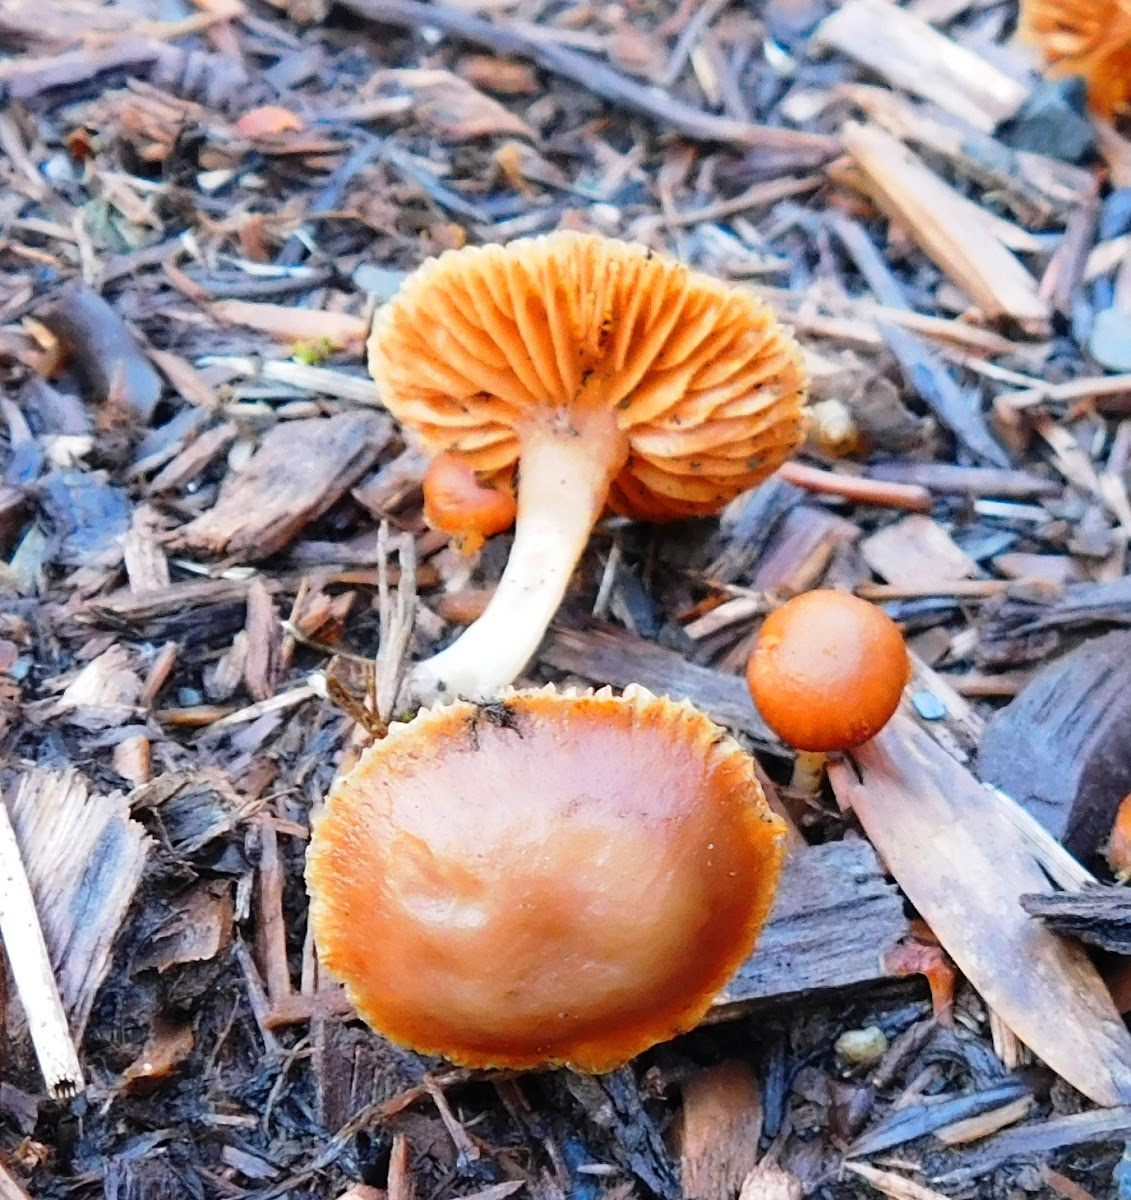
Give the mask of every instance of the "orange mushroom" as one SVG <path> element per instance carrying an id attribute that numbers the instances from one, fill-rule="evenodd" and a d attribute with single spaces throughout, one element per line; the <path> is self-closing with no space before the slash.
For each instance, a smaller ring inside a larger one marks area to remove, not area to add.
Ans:
<path id="1" fill-rule="evenodd" d="M 847 592 L 819 590 L 797 596 L 767 616 L 747 665 L 747 680 L 755 705 L 766 723 L 782 740 L 800 751 L 794 785 L 814 790 L 828 752 L 856 747 L 876 735 L 894 714 L 910 674 L 910 661 L 900 629 L 881 609 Z"/>
<path id="2" fill-rule="evenodd" d="M 1056 75 L 1079 75 L 1086 81 L 1091 109 L 1110 120 L 1131 106 L 1131 0 L 1022 0 L 1018 34 L 1038 47 Z"/>
<path id="3" fill-rule="evenodd" d="M 1131 795 L 1127 795 L 1121 802 L 1108 839 L 1104 848 L 1104 854 L 1115 877 L 1121 884 L 1131 880 Z"/>
<path id="4" fill-rule="evenodd" d="M 369 365 L 387 408 L 434 453 L 457 451 L 485 482 L 512 471 L 520 460 L 515 538 L 506 569 L 488 609 L 454 644 L 413 671 L 409 689 L 422 701 L 448 694 L 488 699 L 516 678 L 529 661 L 559 605 L 594 523 L 606 507 L 633 518 L 660 521 L 711 513 L 770 474 L 803 439 L 804 372 L 799 348 L 760 300 L 645 248 L 596 235 L 561 231 L 547 236 L 448 252 L 420 267 L 377 314 L 369 343 Z"/>
<path id="5" fill-rule="evenodd" d="M 444 452 L 431 461 L 423 479 L 424 516 L 430 527 L 453 535 L 453 539 L 465 554 L 472 554 L 481 548 L 485 539 L 510 528 L 515 519 L 516 503 L 513 494 L 498 487 L 485 487 L 480 484 L 468 460 L 459 454 Z"/>
<path id="6" fill-rule="evenodd" d="M 688 704 L 655 697 L 642 689 L 573 693 L 545 689 L 510 692 L 490 707 L 459 701 L 431 707 L 369 748 L 348 774 L 338 780 L 313 824 L 307 867 L 313 934 L 322 965 L 342 982 L 357 1011 L 372 1028 L 398 1043 L 469 1066 L 526 1068 L 564 1062 L 593 1073 L 612 1069 L 657 1042 L 692 1028 L 753 947 L 771 904 L 784 850 L 784 824 L 768 807 L 747 754 L 718 727 Z"/>

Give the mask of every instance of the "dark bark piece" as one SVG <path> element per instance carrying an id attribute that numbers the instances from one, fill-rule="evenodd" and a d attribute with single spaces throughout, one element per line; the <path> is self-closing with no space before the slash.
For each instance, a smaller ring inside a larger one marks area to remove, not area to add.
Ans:
<path id="1" fill-rule="evenodd" d="M 723 514 L 716 540 L 718 544 L 716 556 L 705 570 L 706 578 L 722 583 L 731 583 L 745 576 L 760 559 L 780 523 L 805 497 L 801 490 L 773 475 L 766 483 L 738 498 Z"/>
<path id="2" fill-rule="evenodd" d="M 900 366 L 907 384 L 971 453 L 998 468 L 1010 468 L 1009 457 L 992 435 L 976 397 L 964 392 L 950 373 L 919 338 L 889 322 L 877 321 L 877 327 Z"/>
<path id="3" fill-rule="evenodd" d="M 869 1156 L 907 1143 L 956 1121 L 974 1117 L 1027 1094 L 1029 1089 L 1020 1079 L 1008 1079 L 975 1093 L 957 1096 L 934 1097 L 910 1107 L 895 1110 L 869 1130 L 848 1148 L 847 1154 L 854 1157 Z"/>
<path id="4" fill-rule="evenodd" d="M 258 802 L 245 800 L 236 792 L 222 772 L 215 768 L 205 768 L 198 771 L 162 775 L 132 792 L 128 799 L 131 808 L 156 810 L 161 831 L 174 854 L 184 856 L 191 854 L 215 838 L 233 829 L 250 816 Z"/>
<path id="5" fill-rule="evenodd" d="M 1131 575 L 1108 582 L 1090 582 L 1070 584 L 1044 598 L 1009 596 L 984 606 L 982 617 L 981 644 L 978 649 L 978 659 L 984 663 L 1020 663 L 1043 658 L 1056 650 L 1064 631 L 1098 625 L 1131 625 Z"/>
<path id="6" fill-rule="evenodd" d="M 335 1017 L 317 1017 L 312 1024 L 313 1062 L 319 1120 L 327 1129 L 339 1129 L 375 1104 L 380 1104 L 420 1084 L 429 1065 L 428 1061 L 381 1038 L 377 1038 L 367 1029 Z"/>
<path id="7" fill-rule="evenodd" d="M 1024 895 L 1019 899 L 1027 912 L 1042 919 L 1051 929 L 1114 953 L 1131 956 L 1131 890 L 1125 887 L 1100 885 L 1078 893 L 1037 893 Z"/>
<path id="8" fill-rule="evenodd" d="M 0 554 L 8 555 L 10 547 L 14 542 L 23 528 L 30 503 L 28 492 L 22 487 L 0 484 Z"/>
<path id="9" fill-rule="evenodd" d="M 133 973 L 154 969 L 162 974 L 177 966 L 209 962 L 228 949 L 233 938 L 235 915 L 230 881 L 220 880 L 198 884 L 169 903 L 157 929 L 147 937 L 132 962 Z"/>
<path id="10" fill-rule="evenodd" d="M 562 671 L 585 677 L 599 684 L 622 688 L 634 682 L 656 693 L 676 699 L 687 699 L 719 723 L 747 735 L 761 750 L 781 756 L 792 756 L 758 716 L 743 678 L 687 662 L 680 654 L 631 635 L 596 629 L 586 631 L 555 628 L 540 651 L 540 661 Z"/>
<path id="11" fill-rule="evenodd" d="M 563 1071 L 559 1077 L 594 1125 L 607 1136 L 607 1153 L 662 1200 L 677 1200 L 681 1195 L 674 1166 L 658 1129 L 642 1103 L 633 1074 L 629 1067 L 621 1067 L 607 1074 L 598 1076 L 582 1075 L 570 1070 Z"/>
<path id="12" fill-rule="evenodd" d="M 369 469 L 394 432 L 391 420 L 382 414 L 358 410 L 329 417 L 281 423 L 269 432 L 246 468 L 224 482 L 216 506 L 180 530 L 177 541 L 185 547 L 204 552 L 233 554 L 252 559 L 266 558 L 291 542 L 300 530 L 328 510 Z"/>
<path id="13" fill-rule="evenodd" d="M 84 384 L 96 401 L 103 403 L 112 399 L 131 413 L 141 426 L 147 425 L 163 391 L 161 377 L 142 352 L 135 338 L 117 312 L 98 294 L 83 286 L 73 286 L 66 291 L 55 306 L 42 315 L 42 321 L 58 338 Z"/>
<path id="14" fill-rule="evenodd" d="M 982 740 L 977 761 L 979 775 L 1017 800 L 1075 855 L 1085 858 L 1095 852 L 1112 825 L 1119 802 L 1131 789 L 1131 631 L 1115 631 L 1087 642 L 1039 672 L 1017 696 L 990 720 Z"/>
<path id="15" fill-rule="evenodd" d="M 885 957 L 910 931 L 899 892 L 887 879 L 872 846 L 862 840 L 829 843 L 793 853 L 787 858 L 771 912 L 754 953 L 718 997 L 709 1020 L 735 1018 L 771 1000 L 776 1003 L 803 996 L 810 999 L 824 993 L 845 993 L 851 989 L 893 982 L 897 977 L 882 966 Z"/>

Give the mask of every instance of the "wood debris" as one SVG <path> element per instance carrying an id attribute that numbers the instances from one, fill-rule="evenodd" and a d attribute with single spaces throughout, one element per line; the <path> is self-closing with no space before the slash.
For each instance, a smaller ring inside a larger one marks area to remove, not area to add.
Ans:
<path id="1" fill-rule="evenodd" d="M 936 176 L 919 157 L 877 126 L 851 123 L 844 126 L 845 145 L 863 176 L 866 189 L 889 216 L 907 227 L 925 250 L 990 319 L 1006 317 L 1035 332 L 1040 332 L 1049 318 L 1048 307 L 1039 294 L 1037 283 L 1001 239 L 999 232 L 981 219 L 983 213 Z"/>
<path id="2" fill-rule="evenodd" d="M 178 541 L 187 548 L 263 558 L 288 544 L 302 528 L 328 509 L 367 471 L 392 434 L 390 422 L 377 414 L 358 412 L 329 418 L 280 424 L 264 441 L 243 472 L 233 477 L 212 509 L 180 530 Z"/>
<path id="3" fill-rule="evenodd" d="M 957 964 L 1026 1045 L 1099 1105 L 1121 1104 L 1131 1093 L 1131 1041 L 1094 967 L 1079 948 L 1046 934 L 1022 914 L 1019 896 L 1040 889 L 1043 873 L 1017 844 L 1013 828 L 985 804 L 985 789 L 907 719 L 899 717 L 855 756 L 862 779 L 847 765 L 832 768 L 831 780 L 839 795 L 852 809 L 923 917 L 937 930 Z M 924 859 L 920 844 L 930 854 L 931 865 Z"/>
<path id="4" fill-rule="evenodd" d="M 1131 290 L 1131 145 L 1126 114 L 1088 109 L 1081 84 L 1053 76 L 1024 40 L 1019 0 L 774 0 L 561 5 L 539 0 L 202 1 L 194 7 L 27 0 L 0 7 L 0 774 L 55 988 L 54 1047 L 87 1096 L 47 1101 L 25 1007 L 10 983 L 1 1088 L 5 1197 L 326 1196 L 484 1200 L 701 1195 L 711 1200 L 1049 1194 L 1098 1199 L 1119 1190 L 1129 1063 L 1120 1012 L 1131 1006 L 1123 894 L 1100 847 L 1130 780 L 1121 669 L 1130 617 L 1131 380 L 1125 346 Z M 700 1027 L 596 1081 L 563 1070 L 487 1079 L 393 1047 L 370 1032 L 317 960 L 302 877 L 311 816 L 340 768 L 410 710 L 398 693 L 407 665 L 431 655 L 484 610 L 508 555 L 508 532 L 461 557 L 425 521 L 420 487 L 428 457 L 385 413 L 364 359 L 372 318 L 423 260 L 453 248 L 505 243 L 562 227 L 638 241 L 757 295 L 800 340 L 811 385 L 810 436 L 792 462 L 717 518 L 654 526 L 604 514 L 524 684 L 643 686 L 693 701 L 753 751 L 757 779 L 788 827 L 788 862 L 763 939 Z M 902 719 L 880 742 L 838 762 L 816 795 L 790 789 L 793 753 L 760 720 L 742 674 L 765 617 L 791 595 L 836 587 L 885 607 L 914 652 Z M 940 892 L 943 866 L 967 886 Z"/>
<path id="5" fill-rule="evenodd" d="M 1028 94 L 1028 89 L 985 59 L 941 33 L 925 20 L 887 0 L 850 0 L 824 21 L 815 34 L 817 42 L 834 47 L 884 75 L 891 84 L 932 101 L 945 110 L 988 132 L 1018 111 Z"/>

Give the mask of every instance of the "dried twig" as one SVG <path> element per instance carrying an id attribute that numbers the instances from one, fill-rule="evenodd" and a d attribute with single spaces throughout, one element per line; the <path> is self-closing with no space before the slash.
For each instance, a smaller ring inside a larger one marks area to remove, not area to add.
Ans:
<path id="1" fill-rule="evenodd" d="M 0 802 L 0 933 L 25 1014 L 36 1055 L 50 1094 L 56 1099 L 67 1099 L 82 1093 L 85 1085 L 76 1047 L 72 1038 L 20 850 L 5 803 Z"/>
<path id="2" fill-rule="evenodd" d="M 389 536 L 387 521 L 381 523 L 378 540 L 378 587 L 380 630 L 380 644 L 376 662 L 376 678 L 375 701 L 378 718 L 386 724 L 392 719 L 407 671 L 407 656 L 413 630 L 416 606 L 416 577 L 415 544 L 411 537 L 405 536 L 398 539 L 399 575 L 395 600 L 390 597 L 388 572 Z"/>

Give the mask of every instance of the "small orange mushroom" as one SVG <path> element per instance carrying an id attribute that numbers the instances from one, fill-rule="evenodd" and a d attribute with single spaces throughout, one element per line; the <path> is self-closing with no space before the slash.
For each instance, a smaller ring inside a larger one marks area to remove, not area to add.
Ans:
<path id="1" fill-rule="evenodd" d="M 1131 106 L 1131 0 L 1022 0 L 1019 27 L 1020 37 L 1038 47 L 1055 75 L 1080 75 L 1086 82 L 1091 109 L 1110 120 Z"/>
<path id="2" fill-rule="evenodd" d="M 511 692 L 488 707 L 461 701 L 425 709 L 369 748 L 333 789 L 313 825 L 306 872 L 314 937 L 322 965 L 342 982 L 358 1013 L 377 1031 L 398 1043 L 466 1066 L 524 1068 L 564 1062 L 590 1072 L 608 1071 L 656 1043 L 693 1027 L 753 947 L 771 904 L 784 851 L 784 823 L 770 811 L 746 753 L 702 713 L 642 690 L 563 693 L 550 689 Z"/>
<path id="3" fill-rule="evenodd" d="M 795 784 L 813 790 L 828 752 L 853 748 L 875 736 L 894 714 L 910 674 L 910 659 L 899 628 L 883 610 L 849 593 L 824 588 L 797 596 L 770 614 L 764 623 L 746 668 L 747 681 L 756 707 L 767 724 L 783 741 L 801 751 Z"/>
<path id="4" fill-rule="evenodd" d="M 369 366 L 387 408 L 433 452 L 458 451 L 484 483 L 519 466 L 515 537 L 507 566 L 487 611 L 451 646 L 413 670 L 408 689 L 423 702 L 445 695 L 487 700 L 516 678 L 533 656 L 562 598 L 594 524 L 605 508 L 638 519 L 660 521 L 712 513 L 771 474 L 802 440 L 805 377 L 800 349 L 760 299 L 645 248 L 596 235 L 561 231 L 541 237 L 450 252 L 423 264 L 377 314 L 369 342 Z"/>
<path id="5" fill-rule="evenodd" d="M 431 460 L 423 479 L 424 516 L 429 526 L 452 535 L 454 540 L 465 554 L 472 554 L 481 548 L 486 538 L 509 529 L 515 521 L 516 504 L 513 494 L 498 487 L 485 487 L 480 484 L 470 463 L 462 455 L 446 452 Z"/>
<path id="6" fill-rule="evenodd" d="M 1114 875 L 1121 884 L 1131 880 L 1131 795 L 1127 795 L 1121 802 L 1108 839 L 1104 848 L 1104 854 Z"/>

